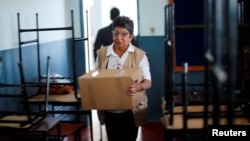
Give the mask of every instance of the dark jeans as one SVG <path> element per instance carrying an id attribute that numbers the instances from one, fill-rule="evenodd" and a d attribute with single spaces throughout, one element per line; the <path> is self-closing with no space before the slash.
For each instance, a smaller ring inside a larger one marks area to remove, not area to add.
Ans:
<path id="1" fill-rule="evenodd" d="M 107 133 L 108 141 L 136 141 L 137 136 L 138 132 L 138 128 L 135 123 L 132 111 L 131 110 L 124 113 L 111 113 L 106 111 L 105 114 L 105 124 Z"/>

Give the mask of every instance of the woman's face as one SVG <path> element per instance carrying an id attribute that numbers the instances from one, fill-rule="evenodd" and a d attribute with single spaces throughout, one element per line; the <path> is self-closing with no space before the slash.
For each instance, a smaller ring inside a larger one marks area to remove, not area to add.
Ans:
<path id="1" fill-rule="evenodd" d="M 129 44 L 133 38 L 133 34 L 130 34 L 128 30 L 126 28 L 120 27 L 115 27 L 113 31 L 113 39 L 115 48 L 120 49 L 127 49 L 129 45 Z"/>

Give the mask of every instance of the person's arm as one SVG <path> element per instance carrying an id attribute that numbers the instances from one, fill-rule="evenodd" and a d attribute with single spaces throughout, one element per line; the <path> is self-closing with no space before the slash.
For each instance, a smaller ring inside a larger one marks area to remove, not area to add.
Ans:
<path id="1" fill-rule="evenodd" d="M 141 91 L 146 90 L 150 88 L 151 88 L 151 80 L 146 79 L 142 80 L 139 84 L 139 89 L 137 85 L 137 91 Z"/>
<path id="2" fill-rule="evenodd" d="M 144 91 L 150 88 L 151 88 L 152 83 L 151 80 L 151 75 L 150 71 L 149 62 L 147 57 L 146 54 L 140 63 L 139 62 L 139 67 L 142 71 L 143 79 L 141 82 L 136 82 L 131 80 L 130 86 L 129 86 L 127 90 L 126 90 L 129 95 L 131 95 L 135 94 L 135 93 L 140 91 Z"/>
<path id="3" fill-rule="evenodd" d="M 130 85 L 126 90 L 126 91 L 129 95 L 133 95 L 137 92 L 141 91 L 145 91 L 150 88 L 151 88 L 151 80 L 145 79 L 140 82 L 136 82 L 132 80 L 131 81 Z"/>

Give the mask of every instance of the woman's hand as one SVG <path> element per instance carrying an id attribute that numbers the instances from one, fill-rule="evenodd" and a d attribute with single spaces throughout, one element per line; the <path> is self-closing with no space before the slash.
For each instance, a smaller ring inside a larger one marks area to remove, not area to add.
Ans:
<path id="1" fill-rule="evenodd" d="M 126 90 L 126 93 L 130 94 L 128 95 L 133 95 L 137 92 L 141 91 L 142 90 L 142 86 L 141 86 L 140 82 L 135 81 L 131 80 L 130 83 L 130 84 Z"/>

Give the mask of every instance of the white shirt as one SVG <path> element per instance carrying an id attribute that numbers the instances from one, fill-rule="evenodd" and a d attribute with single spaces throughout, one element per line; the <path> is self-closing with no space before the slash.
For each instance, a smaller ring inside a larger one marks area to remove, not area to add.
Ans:
<path id="1" fill-rule="evenodd" d="M 130 52 L 134 52 L 135 47 L 130 43 L 129 47 L 128 48 L 125 53 L 121 56 L 121 58 L 114 52 L 113 47 L 114 44 L 109 45 L 108 47 L 106 56 L 109 56 L 108 65 L 107 64 L 107 69 L 123 69 L 124 64 L 127 57 L 129 53 Z M 148 59 L 146 55 L 144 55 L 143 59 L 139 62 L 139 66 L 138 66 L 142 71 L 142 73 L 143 79 L 147 79 L 151 81 L 151 77 L 149 63 Z M 98 66 L 98 56 L 96 59 L 96 69 Z"/>

